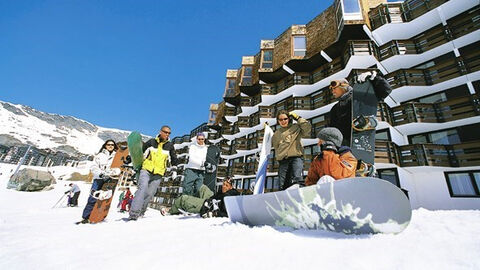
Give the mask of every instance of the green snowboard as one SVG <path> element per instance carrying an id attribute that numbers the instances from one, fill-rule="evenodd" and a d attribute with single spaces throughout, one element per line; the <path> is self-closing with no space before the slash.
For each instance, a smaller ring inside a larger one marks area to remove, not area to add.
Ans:
<path id="1" fill-rule="evenodd" d="M 143 145 L 142 138 L 141 134 L 135 131 L 133 131 L 127 138 L 128 147 L 130 154 L 132 160 L 133 168 L 138 171 L 142 166 L 143 160 L 143 151 L 142 149 Z"/>

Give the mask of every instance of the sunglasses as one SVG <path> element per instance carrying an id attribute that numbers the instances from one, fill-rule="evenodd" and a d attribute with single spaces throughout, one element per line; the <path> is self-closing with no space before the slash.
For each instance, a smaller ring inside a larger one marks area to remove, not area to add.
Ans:
<path id="1" fill-rule="evenodd" d="M 160 131 L 166 134 L 171 134 L 171 132 L 162 130 Z"/>
<path id="2" fill-rule="evenodd" d="M 106 146 L 116 146 L 113 144 L 106 144 Z"/>
<path id="3" fill-rule="evenodd" d="M 281 121 L 285 121 L 289 119 L 287 118 L 280 118 L 277 120 Z"/>
<path id="4" fill-rule="evenodd" d="M 197 140 L 202 141 L 206 140 L 204 139 L 206 138 L 197 138 Z"/>

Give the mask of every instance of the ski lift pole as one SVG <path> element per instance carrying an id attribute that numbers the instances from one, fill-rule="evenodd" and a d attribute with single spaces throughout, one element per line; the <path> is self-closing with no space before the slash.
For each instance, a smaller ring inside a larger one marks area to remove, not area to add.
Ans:
<path id="1" fill-rule="evenodd" d="M 66 195 L 67 194 L 63 194 L 59 200 L 52 206 L 52 209 L 56 207 L 62 200 L 63 202 L 63 200 Z"/>
<path id="2" fill-rule="evenodd" d="M 31 147 L 31 145 L 30 144 L 26 152 L 18 164 L 18 165 L 15 171 L 10 179 L 7 184 L 7 188 L 11 187 L 9 186 L 11 185 L 15 186 L 14 182 L 17 176 L 19 170 L 21 166 L 24 162 L 27 156 L 30 151 Z"/>

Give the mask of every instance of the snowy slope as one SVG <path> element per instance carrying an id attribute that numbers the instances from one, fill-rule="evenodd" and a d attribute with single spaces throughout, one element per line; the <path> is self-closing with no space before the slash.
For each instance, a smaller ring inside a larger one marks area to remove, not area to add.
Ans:
<path id="1" fill-rule="evenodd" d="M 415 210 L 409 227 L 399 235 L 378 235 L 348 236 L 332 232 L 320 231 L 293 230 L 284 228 L 261 227 L 251 228 L 238 224 L 233 224 L 226 218 L 206 219 L 178 216 L 161 216 L 157 210 L 148 209 L 146 217 L 135 222 L 121 221 L 126 215 L 111 209 L 107 221 L 99 224 L 73 225 L 80 219 L 90 185 L 81 184 L 82 193 L 79 201 L 81 208 L 51 208 L 67 188 L 65 182 L 59 180 L 54 190 L 34 193 L 20 192 L 5 189 L 7 179 L 2 175 L 0 179 L 0 256 L 0 269 L 93 269 L 140 269 L 325 269 L 480 269 L 480 211 L 441 211 Z M 119 201 L 117 192 L 112 206 Z"/>
<path id="2" fill-rule="evenodd" d="M 64 116 L 56 114 L 45 113 L 23 105 L 17 105 L 0 101 L 0 144 L 30 144 L 42 149 L 58 149 L 74 154 L 75 151 L 85 154 L 95 154 L 106 139 L 112 138 L 117 141 L 125 141 L 130 131 L 100 127 L 71 116 Z"/>

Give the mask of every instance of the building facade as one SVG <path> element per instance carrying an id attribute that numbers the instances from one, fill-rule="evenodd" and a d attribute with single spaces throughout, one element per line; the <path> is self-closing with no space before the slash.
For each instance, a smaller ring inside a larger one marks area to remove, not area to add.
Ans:
<path id="1" fill-rule="evenodd" d="M 215 121 L 209 120 L 208 140 L 221 147 L 223 161 L 218 170 L 219 179 L 229 175 L 234 176 L 236 188 L 244 191 L 254 182 L 258 164 L 256 159 L 263 137 L 263 126 L 266 121 L 274 130 L 277 126 L 275 115 L 280 110 L 294 111 L 312 124 L 311 139 L 302 139 L 305 155 L 304 170 L 308 172 L 309 164 L 319 151 L 315 134 L 327 124 L 330 110 L 336 101 L 332 96 L 328 87 L 331 80 L 345 78 L 353 83 L 360 72 L 375 69 L 382 73 L 392 86 L 393 94 L 378 106 L 375 157 L 378 176 L 406 190 L 413 208 L 444 209 L 480 209 L 480 102 L 478 96 L 480 89 L 480 13 L 479 0 L 410 0 L 392 3 L 379 0 L 336 0 L 331 6 L 305 25 L 292 25 L 276 38 L 269 40 L 261 40 L 258 54 L 242 57 L 239 68 L 227 70 L 223 101 L 217 105 Z M 267 174 L 266 191 L 279 190 L 277 174 L 278 167 L 273 149 Z M 186 161 L 191 135 L 173 139 L 179 154 Z"/>

